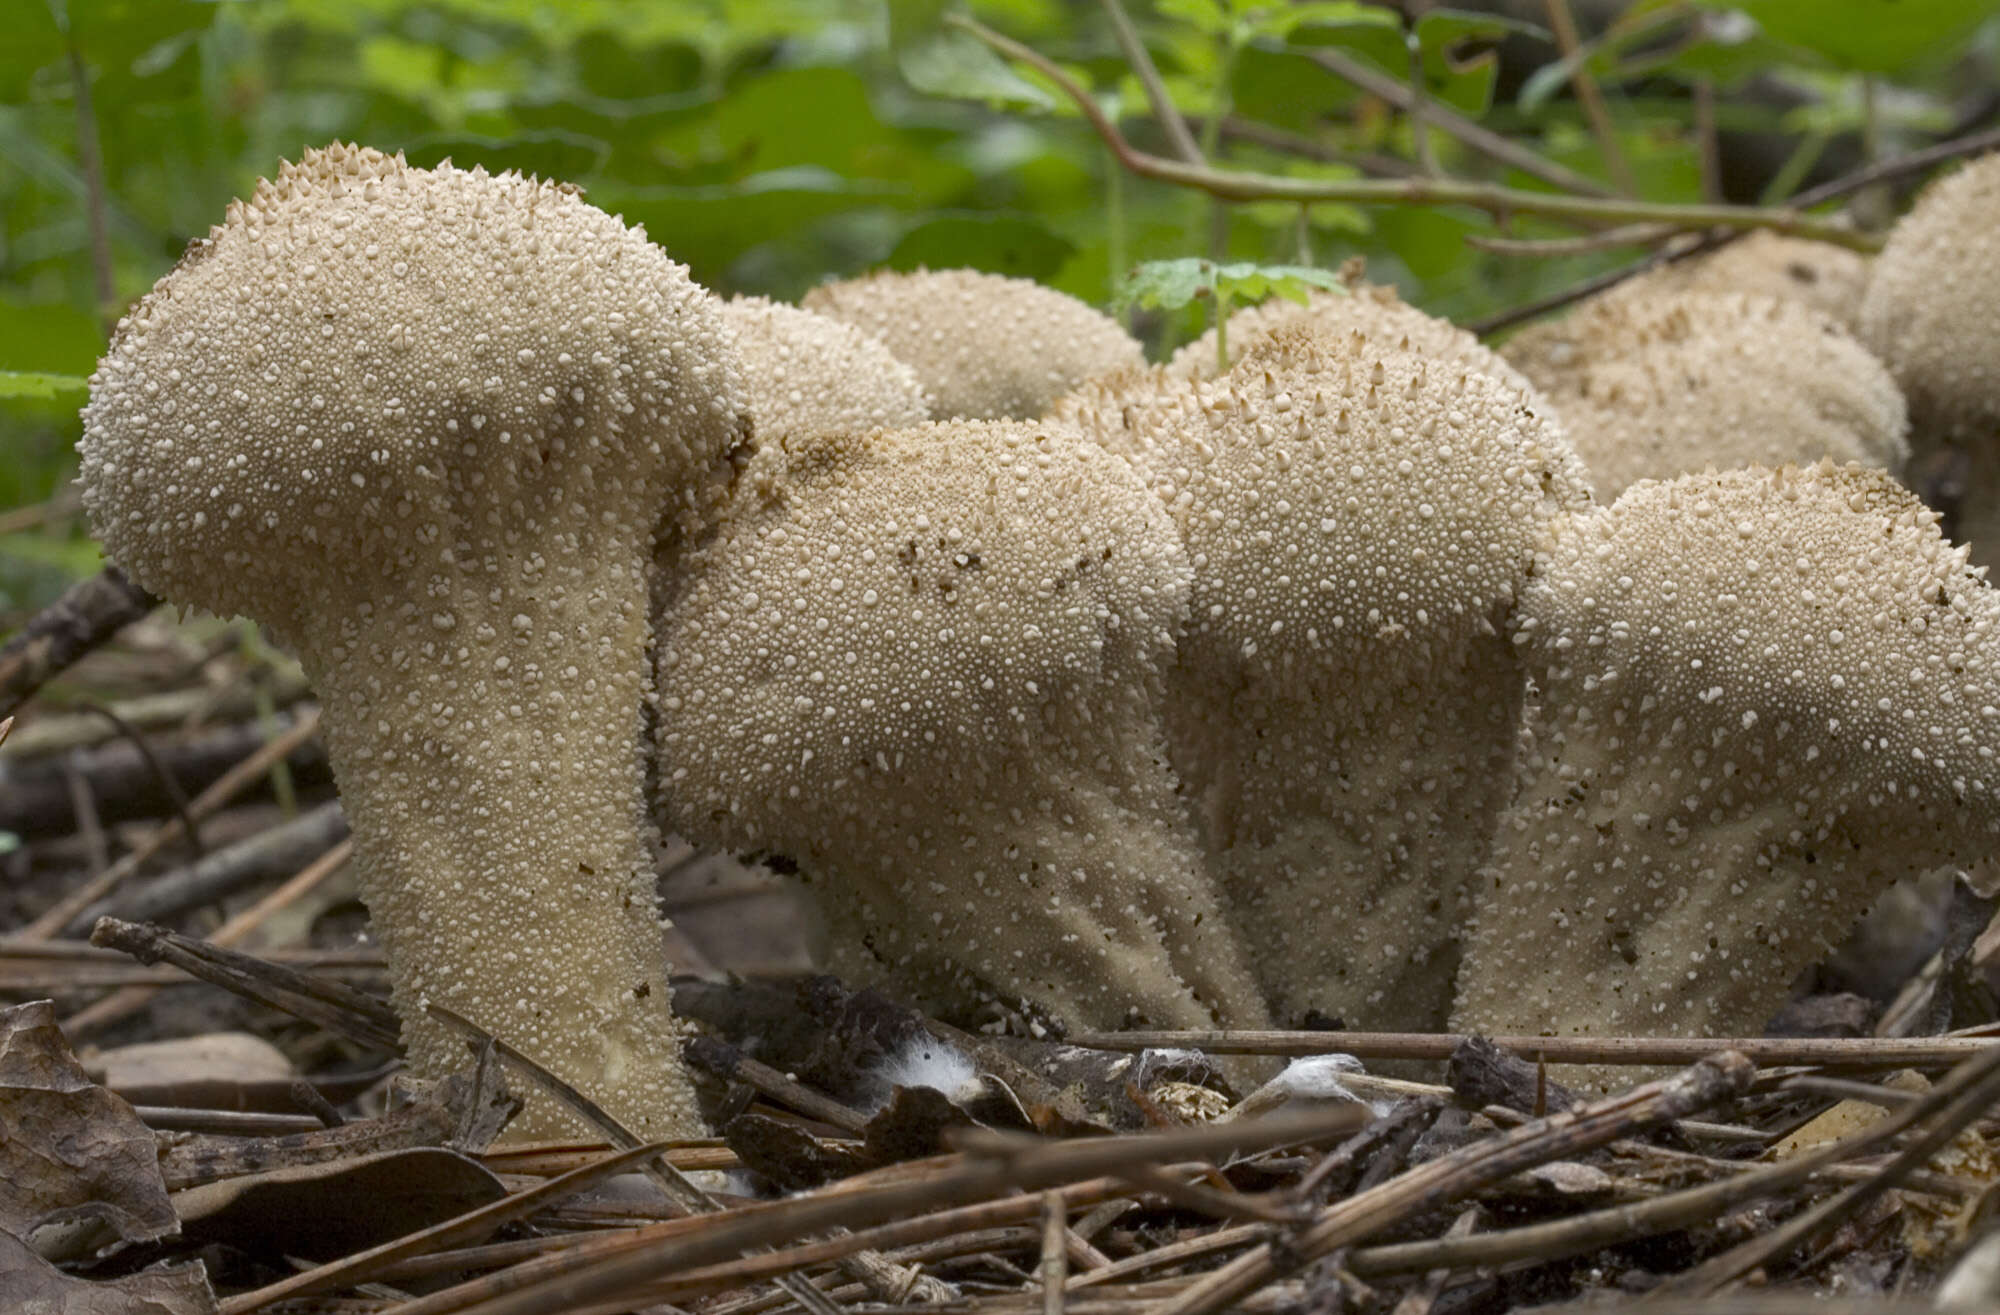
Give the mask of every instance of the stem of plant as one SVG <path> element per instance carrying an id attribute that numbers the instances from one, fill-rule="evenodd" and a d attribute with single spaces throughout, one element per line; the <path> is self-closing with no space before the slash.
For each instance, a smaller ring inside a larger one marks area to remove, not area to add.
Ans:
<path id="1" fill-rule="evenodd" d="M 1869 252 L 1880 248 L 1879 238 L 1792 209 L 1671 204 L 1539 193 L 1475 182 L 1428 178 L 1318 180 L 1296 179 L 1248 171 L 1191 166 L 1134 149 L 1090 96 L 1066 71 L 1043 55 L 963 15 L 952 15 L 945 21 L 978 37 L 998 53 L 1032 67 L 1068 95 L 1125 168 L 1140 176 L 1198 190 L 1233 201 L 1272 200 L 1374 204 L 1466 205 L 1499 216 L 1538 214 L 1586 224 L 1657 222 L 1680 228 L 1770 229 Z"/>
<path id="2" fill-rule="evenodd" d="M 1216 340 L 1218 373 L 1226 373 L 1230 366 L 1230 360 L 1227 342 L 1227 323 L 1229 311 L 1229 295 L 1221 288 L 1219 277 L 1210 285 Z"/>
<path id="3" fill-rule="evenodd" d="M 101 155 L 99 134 L 90 87 L 89 71 L 78 48 L 65 32 L 65 43 L 74 96 L 78 159 L 85 186 L 88 229 L 98 315 L 109 333 L 117 321 L 116 290 L 108 227 L 108 210 Z"/>
<path id="4" fill-rule="evenodd" d="M 1114 293 L 1128 270 L 1129 262 L 1124 203 L 1124 172 L 1108 149 L 1104 153 L 1106 161 L 1106 207 L 1108 283 L 1107 295 Z"/>

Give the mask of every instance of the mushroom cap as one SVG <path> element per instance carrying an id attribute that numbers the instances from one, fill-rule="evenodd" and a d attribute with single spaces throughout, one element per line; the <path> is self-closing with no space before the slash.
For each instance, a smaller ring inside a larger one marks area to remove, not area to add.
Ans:
<path id="1" fill-rule="evenodd" d="M 1314 289 L 1305 305 L 1278 296 L 1233 312 L 1228 320 L 1228 343 L 1232 365 L 1252 347 L 1281 327 L 1316 326 L 1326 332 L 1360 332 L 1373 341 L 1475 369 L 1533 395 L 1534 388 L 1527 378 L 1470 332 L 1406 304 L 1392 286 L 1356 283 L 1345 294 Z M 1173 373 L 1206 378 L 1218 374 L 1214 328 L 1177 350 L 1167 364 Z"/>
<path id="2" fill-rule="evenodd" d="M 1503 355 L 1531 379 L 1558 412 L 1602 495 L 1613 496 L 1640 478 L 1665 478 L 1710 466 L 1807 462 L 1824 457 L 1894 469 L 1907 457 L 1907 419 L 1901 394 L 1881 364 L 1832 319 L 1796 301 L 1735 294 L 1672 292 L 1596 298 L 1562 319 L 1530 327 L 1504 345 Z"/>
<path id="3" fill-rule="evenodd" d="M 802 301 L 805 308 L 853 325 L 882 342 L 895 357 L 911 365 L 931 399 L 936 418 L 1033 419 L 1059 396 L 1090 376 L 1143 362 L 1142 346 L 1114 320 L 1073 297 L 1029 281 L 966 269 L 920 270 L 909 273 L 884 272 L 816 287 Z"/>
<path id="4" fill-rule="evenodd" d="M 1785 998 L 1795 972 L 1815 961 L 1894 879 L 1991 851 L 2000 827 L 2000 600 L 1916 497 L 1879 470 L 1826 464 L 1713 472 L 1633 485 L 1614 505 L 1561 522 L 1517 610 L 1517 642 L 1539 691 L 1530 770 L 1481 882 L 1477 923 L 1460 981 L 1459 1023 L 1501 1030 L 1731 1035 L 1758 1028 Z"/>
<path id="5" fill-rule="evenodd" d="M 1857 333 L 1861 305 L 1870 275 L 1870 259 L 1859 252 L 1833 244 L 1758 229 L 1711 252 L 1668 263 L 1614 287 L 1605 296 L 1648 296 L 1671 292 L 1738 293 L 1799 302 L 1830 317 L 1851 333 Z"/>
<path id="6" fill-rule="evenodd" d="M 1589 501 L 1559 434 L 1508 384 L 1464 365 L 1407 351 L 1395 340 L 1307 328 L 1279 329 L 1253 348 L 1191 408 L 1174 407 L 1178 452 L 1155 486 L 1180 526 L 1194 569 L 1190 623 L 1181 643 L 1182 667 L 1235 666 L 1268 681 L 1350 692 L 1356 672 L 1406 673 L 1414 655 L 1452 649 L 1504 617 L 1549 521 Z"/>
<path id="7" fill-rule="evenodd" d="M 1860 315 L 1860 337 L 1886 364 L 1905 394 L 1921 445 L 1952 440 L 1991 444 L 2000 428 L 2000 270 L 2000 152 L 1972 162 L 1932 184 L 1893 230 L 1876 260 Z"/>
<path id="8" fill-rule="evenodd" d="M 1123 463 L 1070 428 L 1029 422 L 952 421 L 861 435 L 822 432 L 783 440 L 783 461 L 743 487 L 713 537 L 690 555 L 659 622 L 660 737 L 668 824 L 698 842 L 784 855 L 827 891 L 823 903 L 904 982 L 920 977 L 927 999 L 953 1009 L 975 999 L 953 984 L 957 973 L 1095 1025 L 1115 1024 L 1135 1003 L 1153 1015 L 1195 1020 L 1210 1014 L 1171 1011 L 1187 996 L 1169 961 L 1221 972 L 1160 937 L 1170 911 L 1207 896 L 1182 884 L 1195 865 L 1164 766 L 1156 700 L 1186 603 L 1187 565 L 1169 516 Z"/>
<path id="9" fill-rule="evenodd" d="M 929 418 L 929 402 L 913 369 L 892 355 L 882 343 L 853 326 L 830 317 L 762 297 L 736 296 L 722 306 L 722 322 L 740 361 L 756 439 L 763 446 L 789 435 L 820 430 L 864 431 L 920 424 Z"/>
<path id="10" fill-rule="evenodd" d="M 869 434 L 818 431 L 782 440 L 782 465 L 740 493 L 713 538 L 690 555 L 660 633 L 664 734 L 676 806 L 695 819 L 726 803 L 732 844 L 753 849 L 802 831 L 801 809 L 844 826 L 870 826 L 863 786 L 886 772 L 926 795 L 946 781 L 983 772 L 998 745 L 1039 747 L 1044 709 L 1119 678 L 1164 668 L 1186 597 L 1187 568 L 1168 518 L 1122 465 L 1069 430 L 1029 422 L 953 421 Z"/>
<path id="11" fill-rule="evenodd" d="M 508 173 L 418 167 L 371 149 L 338 144 L 309 152 L 260 185 L 124 318 L 93 380 L 80 449 L 85 501 L 108 554 L 160 595 L 224 613 L 250 614 L 289 634 L 299 614 L 321 610 L 344 581 L 419 566 L 416 544 L 515 537 L 518 529 L 478 508 L 543 503 L 558 468 L 572 503 L 539 509 L 552 517 L 619 504 L 664 506 L 671 490 L 692 486 L 740 435 L 739 403 L 713 299 L 638 231 L 585 203 L 573 189 Z"/>

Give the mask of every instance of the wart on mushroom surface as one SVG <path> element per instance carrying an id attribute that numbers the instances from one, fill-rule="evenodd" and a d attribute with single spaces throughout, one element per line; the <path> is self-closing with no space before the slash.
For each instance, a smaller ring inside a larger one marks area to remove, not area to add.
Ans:
<path id="1" fill-rule="evenodd" d="M 1588 500 L 1580 469 L 1560 435 L 1501 380 L 1361 334 L 1280 328 L 1216 381 L 1130 376 L 1133 395 L 1076 406 L 1110 446 L 1133 453 L 1179 524 L 1194 570 L 1191 617 L 1168 688 L 1171 758 L 1194 801 L 1228 908 L 1262 952 L 1254 963 L 1275 1013 L 1291 1017 L 1311 1006 L 1359 1026 L 1434 1027 L 1446 1015 L 1463 877 L 1478 860 L 1504 792 L 1525 682 L 1518 661 L 1499 630 L 1548 523 Z"/>
<path id="2" fill-rule="evenodd" d="M 1516 640 L 1539 691 L 1524 782 L 1482 876 L 1453 1025 L 1499 1032 L 1753 1034 L 1784 1000 L 1796 972 L 1816 961 L 1893 880 L 1990 851 L 2000 827 L 2000 597 L 1936 531 L 1934 515 L 1886 475 L 1856 465 L 1708 473 L 1634 485 L 1615 503 L 1562 524 L 1516 611 Z"/>
<path id="3" fill-rule="evenodd" d="M 963 269 L 904 273 L 883 272 L 815 288 L 802 300 L 805 308 L 854 325 L 882 342 L 896 358 L 912 366 L 932 401 L 934 418 L 1033 419 L 1065 392 L 1094 375 L 1143 363 L 1142 347 L 1116 321 L 1071 296 L 1029 281 Z"/>
<path id="4" fill-rule="evenodd" d="M 934 1007 L 963 1012 L 991 995 L 1034 1004 L 1078 1025 L 1118 1026 L 1132 1009 L 1164 1025 L 1252 1024 L 1264 1016 L 1241 953 L 1216 906 L 1166 767 L 1157 701 L 1186 603 L 1187 566 L 1168 516 L 1126 466 L 1069 428 L 1012 422 L 954 422 L 872 434 L 795 437 L 741 489 L 715 536 L 687 559 L 660 623 L 659 680 L 668 823 L 695 841 L 787 856 L 809 881 L 833 933 L 833 967 L 858 979 L 889 980 Z"/>
<path id="5" fill-rule="evenodd" d="M 700 1127 L 668 1003 L 641 784 L 639 716 L 648 687 L 645 567 L 660 511 L 684 504 L 741 429 L 735 385 L 712 300 L 642 234 L 555 184 L 446 166 L 424 171 L 370 149 L 337 145 L 307 153 L 241 203 L 124 319 L 94 380 L 81 451 L 86 502 L 111 557 L 165 598 L 263 620 L 297 653 L 323 700 L 331 756 L 356 836 L 363 893 L 387 953 L 412 1063 L 430 1074 L 460 1067 L 464 1045 L 422 1011 L 431 1000 L 451 1006 L 573 1082 L 641 1137 L 690 1134 Z M 510 1130 L 513 1137 L 561 1136 L 579 1125 L 543 1098 Z"/>
<path id="6" fill-rule="evenodd" d="M 1502 351 L 1556 408 L 1603 497 L 1610 497 L 1642 478 L 1664 478 L 1704 468 L 1835 458 L 1896 470 L 1908 455 L 1904 400 L 1887 370 L 1837 323 L 1800 302 L 1705 291 L 1598 297 L 1563 319 L 1531 327 L 1508 342 Z"/>

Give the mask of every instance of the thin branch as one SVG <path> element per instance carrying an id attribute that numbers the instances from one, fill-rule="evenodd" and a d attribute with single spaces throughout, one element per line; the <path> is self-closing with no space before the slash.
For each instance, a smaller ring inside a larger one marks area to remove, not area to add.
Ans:
<path id="1" fill-rule="evenodd" d="M 1707 77 L 1695 80 L 1693 88 L 1694 127 L 1698 146 L 1702 197 L 1706 201 L 1715 202 L 1723 199 L 1718 125 L 1716 114 L 1716 99 L 1713 81 Z"/>
<path id="2" fill-rule="evenodd" d="M 1428 134 L 1430 97 L 1426 94 L 1421 45 L 1415 33 L 1411 31 L 1405 39 L 1409 76 L 1406 111 L 1411 127 L 1413 151 L 1420 173 L 1434 178 L 1443 174 Z"/>
<path id="3" fill-rule="evenodd" d="M 1500 1036 L 1486 1038 L 1495 1045 L 1528 1058 L 1540 1057 L 1551 1063 L 1654 1066 L 1692 1063 L 1707 1055 L 1730 1049 L 1766 1066 L 1806 1065 L 1857 1068 L 1946 1066 L 1995 1048 L 2000 1042 L 1982 1037 L 1849 1038 Z M 1082 1032 L 1070 1034 L 1069 1043 L 1078 1047 L 1129 1052 L 1162 1048 L 1197 1049 L 1211 1053 L 1301 1057 L 1339 1052 L 1363 1058 L 1444 1061 L 1467 1037 L 1449 1033 L 1377 1033 L 1238 1029 L 1154 1031 Z"/>
<path id="4" fill-rule="evenodd" d="M 2000 148 L 2000 129 L 1992 129 L 1955 138 L 1868 166 L 1799 193 L 1791 204 L 1803 208 L 1835 200 L 1879 183 L 1923 172 L 1934 166 Z M 1741 232 L 1710 234 L 1701 242 L 1677 251 L 1663 251 L 1629 265 L 1582 281 L 1566 289 L 1541 297 L 1466 326 L 1474 333 L 1483 337 L 1574 303 L 1665 264 L 1698 256 L 1737 239 Z"/>
<path id="5" fill-rule="evenodd" d="M 1673 236 L 1678 230 L 1656 223 L 1624 226 L 1570 237 L 1543 239 L 1522 239 L 1480 234 L 1466 234 L 1465 242 L 1476 249 L 1498 254 L 1544 258 L 1576 255 L 1627 246 L 1650 245 Z"/>
<path id="6" fill-rule="evenodd" d="M 1588 55 L 1583 50 L 1569 0 L 1545 0 L 1545 6 L 1563 58 L 1572 68 L 1572 81 L 1606 165 L 1620 193 L 1629 196 L 1637 195 L 1637 190 L 1629 164 L 1617 142 L 1616 133 L 1600 88 L 1588 67 Z"/>
<path id="7" fill-rule="evenodd" d="M 1101 4 L 1110 22 L 1122 53 L 1144 90 L 1153 114 L 1177 156 L 1190 164 L 1203 165 L 1206 159 L 1184 117 L 1175 106 L 1158 70 L 1120 0 L 1101 0 Z"/>
<path id="8" fill-rule="evenodd" d="M 1410 177 L 1417 173 L 1416 167 L 1406 160 L 1379 152 L 1345 151 L 1326 145 L 1307 135 L 1292 132 L 1252 119 L 1231 115 L 1222 120 L 1220 130 L 1222 139 L 1245 143 L 1273 151 L 1319 162 L 1350 165 L 1367 174 L 1385 177 Z"/>
<path id="9" fill-rule="evenodd" d="M 1425 106 L 1425 122 L 1482 154 L 1547 183 L 1573 193 L 1609 197 L 1613 190 L 1485 127 L 1432 99 Z M 1407 113 L 1412 108 L 1414 93 L 1401 82 L 1335 47 L 1319 47 L 1301 51 L 1328 72 Z"/>
<path id="10" fill-rule="evenodd" d="M 1437 179 L 1319 181 L 1193 166 L 1132 148 L 1087 92 L 1051 60 L 961 14 L 946 21 L 975 35 L 999 53 L 1033 68 L 1067 94 L 1126 169 L 1143 177 L 1200 190 L 1224 200 L 1465 205 L 1502 217 L 1518 214 L 1538 214 L 1583 223 L 1658 222 L 1681 228 L 1764 228 L 1872 252 L 1880 245 L 1876 239 L 1790 208 L 1768 209 L 1734 206 L 1690 206 L 1536 193 L 1482 183 Z"/>
<path id="11" fill-rule="evenodd" d="M 116 322 L 116 294 L 113 259 L 109 235 L 107 195 L 104 180 L 98 126 L 91 93 L 89 73 L 74 39 L 65 31 L 65 42 L 74 95 L 78 159 L 86 190 L 86 212 L 93 268 L 96 311 L 109 332 Z"/>

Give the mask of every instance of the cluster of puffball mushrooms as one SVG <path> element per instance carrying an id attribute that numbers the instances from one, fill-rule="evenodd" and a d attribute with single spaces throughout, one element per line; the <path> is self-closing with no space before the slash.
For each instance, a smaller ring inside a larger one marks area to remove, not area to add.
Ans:
<path id="1" fill-rule="evenodd" d="M 81 457 L 87 504 L 110 558 L 169 600 L 258 619 L 298 654 L 315 686 L 413 1065 L 437 1073 L 464 1063 L 464 1041 L 425 1010 L 442 1003 L 529 1054 L 645 1139 L 700 1130 L 661 954 L 653 856 L 660 827 L 707 846 L 782 859 L 823 921 L 829 967 L 950 1015 L 999 1001 L 1075 1026 L 1263 1026 L 1316 1010 L 1355 1027 L 1715 1035 L 1757 1030 L 1806 968 L 1897 878 L 1982 858 L 2000 833 L 2000 597 L 1894 474 L 1914 449 L 1963 455 L 1975 543 L 2000 516 L 2000 156 L 1934 186 L 1876 259 L 1764 235 L 1627 285 L 1494 351 L 1375 287 L 1239 312 L 1224 371 L 1210 339 L 1155 367 L 1116 321 L 1036 284 L 965 271 L 878 275 L 816 289 L 801 306 L 711 296 L 644 236 L 560 185 L 332 145 L 263 182 L 124 318 L 92 384 Z M 512 1138 L 570 1133 L 571 1115 L 533 1098 Z"/>

